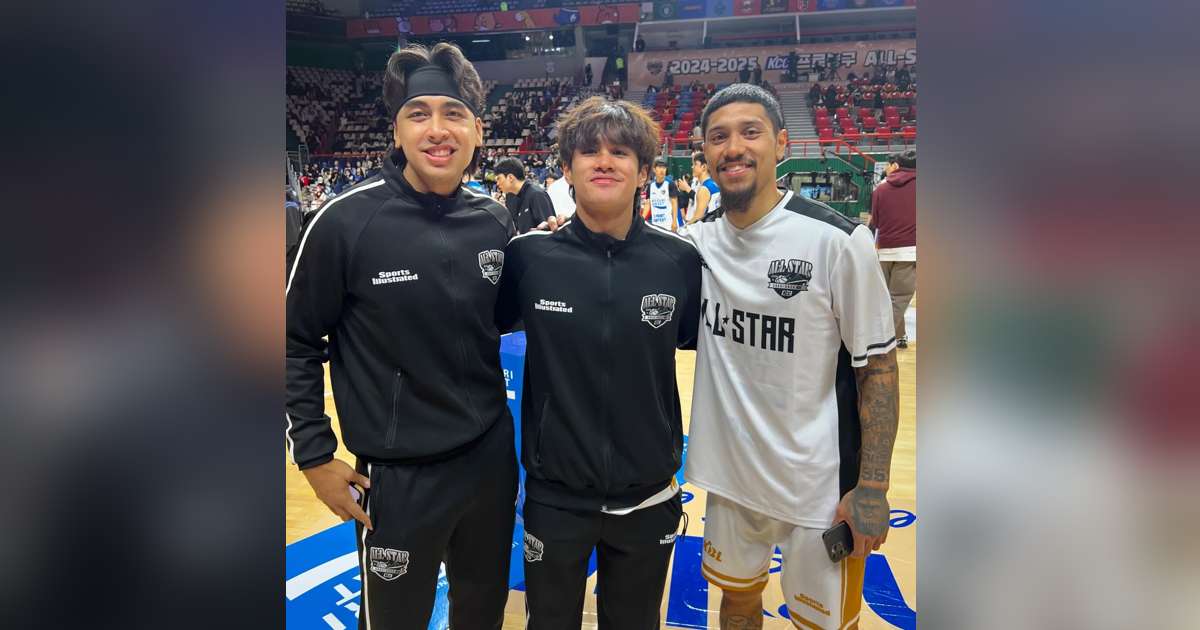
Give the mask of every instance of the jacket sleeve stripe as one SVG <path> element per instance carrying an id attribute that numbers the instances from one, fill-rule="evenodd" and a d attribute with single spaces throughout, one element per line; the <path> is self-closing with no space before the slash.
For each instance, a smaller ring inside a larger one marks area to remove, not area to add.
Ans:
<path id="1" fill-rule="evenodd" d="M 690 238 L 681 236 L 674 232 L 648 222 L 644 225 L 656 231 L 672 237 L 686 243 L 695 249 L 695 245 Z"/>
<path id="2" fill-rule="evenodd" d="M 299 244 L 285 290 L 285 296 L 290 289 L 298 267 L 309 235 L 315 227 L 317 223 L 322 217 L 332 206 L 340 201 L 360 192 L 386 184 L 386 180 L 380 179 L 379 181 L 349 191 L 328 202 L 318 213 L 312 220 Z"/>

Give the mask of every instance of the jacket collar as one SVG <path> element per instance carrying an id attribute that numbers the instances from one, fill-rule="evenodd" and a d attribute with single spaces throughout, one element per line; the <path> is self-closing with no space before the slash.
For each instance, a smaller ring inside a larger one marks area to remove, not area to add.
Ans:
<path id="1" fill-rule="evenodd" d="M 441 216 L 458 205 L 462 192 L 462 186 L 457 187 L 451 196 L 445 196 L 434 193 L 424 193 L 416 191 L 404 176 L 405 158 L 400 149 L 394 149 L 383 161 L 382 173 L 390 188 L 400 196 L 411 200 L 424 210 L 435 216 Z"/>
<path id="2" fill-rule="evenodd" d="M 577 234 L 579 238 L 586 246 L 599 251 L 611 251 L 615 253 L 632 243 L 643 231 L 644 221 L 640 213 L 634 208 L 630 208 L 633 216 L 629 231 L 624 240 L 619 240 L 607 234 L 594 232 L 588 229 L 577 213 L 570 222 L 574 227 L 573 231 Z"/>

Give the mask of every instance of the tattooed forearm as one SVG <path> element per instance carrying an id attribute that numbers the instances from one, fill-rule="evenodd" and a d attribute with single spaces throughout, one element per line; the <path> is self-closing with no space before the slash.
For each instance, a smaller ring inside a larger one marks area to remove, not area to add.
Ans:
<path id="1" fill-rule="evenodd" d="M 762 629 L 764 616 L 760 615 L 754 616 L 732 615 L 720 617 L 720 630 L 743 630 Z"/>
<path id="2" fill-rule="evenodd" d="M 860 482 L 871 482 L 886 487 L 890 479 L 890 465 L 898 424 L 898 380 L 895 351 L 870 357 L 866 366 L 856 369 L 856 375 L 859 393 L 859 407 L 862 437 L 860 460 Z"/>

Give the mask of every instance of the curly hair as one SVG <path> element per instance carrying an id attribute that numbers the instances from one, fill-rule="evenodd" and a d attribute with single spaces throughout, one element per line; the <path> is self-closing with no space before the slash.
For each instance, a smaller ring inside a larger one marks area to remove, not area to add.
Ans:
<path id="1" fill-rule="evenodd" d="M 458 46 L 444 41 L 434 45 L 431 49 L 419 44 L 411 44 L 392 53 L 388 60 L 383 81 L 383 99 L 393 125 L 400 109 L 407 97 L 406 79 L 409 72 L 419 67 L 431 64 L 438 66 L 450 73 L 457 85 L 465 103 L 475 116 L 479 116 L 485 108 L 485 95 L 482 82 L 477 71 Z M 481 147 L 477 147 L 466 172 L 472 173 L 476 170 L 481 156 Z"/>
<path id="2" fill-rule="evenodd" d="M 559 159 L 561 164 L 570 165 L 576 150 L 595 150 L 603 139 L 610 144 L 629 147 L 637 156 L 639 169 L 652 163 L 658 151 L 660 127 L 649 115 L 645 109 L 634 103 L 623 100 L 612 100 L 599 96 L 593 96 L 583 101 L 563 114 L 557 122 Z"/>

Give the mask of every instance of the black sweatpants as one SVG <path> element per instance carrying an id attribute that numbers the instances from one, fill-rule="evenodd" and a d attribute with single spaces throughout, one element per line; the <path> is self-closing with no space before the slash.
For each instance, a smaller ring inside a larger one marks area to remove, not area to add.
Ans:
<path id="1" fill-rule="evenodd" d="M 369 477 L 371 486 L 362 499 L 375 530 L 365 531 L 360 523 L 357 528 L 357 542 L 363 578 L 359 630 L 426 630 L 431 616 L 440 565 L 444 560 L 449 587 L 449 624 L 456 630 L 501 630 L 508 591 L 508 579 L 518 477 L 512 421 L 506 418 L 492 427 L 476 446 L 449 459 L 430 464 L 412 465 L 359 465 L 359 472 Z"/>
<path id="2" fill-rule="evenodd" d="M 594 512 L 575 512 L 527 501 L 524 509 L 527 630 L 554 630 L 577 629 L 581 626 L 589 557 L 594 547 L 597 557 L 597 603 L 599 630 L 657 630 L 660 626 L 660 611 L 666 576 L 682 511 L 681 497 L 677 493 L 671 500 L 620 516 Z"/>

